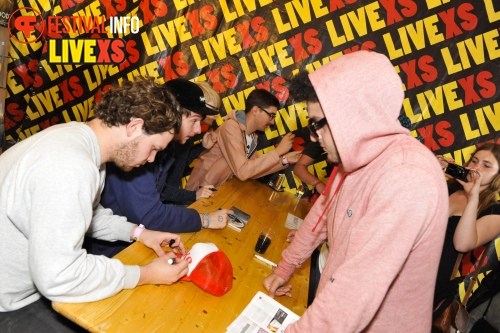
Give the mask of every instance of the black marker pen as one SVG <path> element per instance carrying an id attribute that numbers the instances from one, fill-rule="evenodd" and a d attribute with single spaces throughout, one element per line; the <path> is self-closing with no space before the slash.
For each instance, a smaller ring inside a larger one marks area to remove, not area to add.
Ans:
<path id="1" fill-rule="evenodd" d="M 217 191 L 217 189 L 215 188 L 209 188 L 209 190 L 213 191 Z M 199 186 L 200 190 L 203 186 Z"/>

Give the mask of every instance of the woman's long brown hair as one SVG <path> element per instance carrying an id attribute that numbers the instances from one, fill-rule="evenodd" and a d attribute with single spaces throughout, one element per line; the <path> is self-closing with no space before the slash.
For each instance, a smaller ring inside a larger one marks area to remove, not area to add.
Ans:
<path id="1" fill-rule="evenodd" d="M 479 198 L 478 213 L 482 212 L 484 210 L 490 206 L 498 203 L 498 195 L 500 192 L 500 168 L 499 173 L 485 189 L 480 192 Z M 478 147 L 471 159 L 474 157 L 477 152 L 482 151 L 487 151 L 491 152 L 499 165 L 500 165 L 500 145 L 493 143 L 488 143 Z"/>

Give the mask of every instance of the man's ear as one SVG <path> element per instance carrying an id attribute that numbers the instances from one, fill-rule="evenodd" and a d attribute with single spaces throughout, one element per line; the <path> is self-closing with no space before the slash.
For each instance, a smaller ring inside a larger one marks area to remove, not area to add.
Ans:
<path id="1" fill-rule="evenodd" d="M 132 118 L 130 122 L 126 125 L 126 133 L 127 137 L 131 137 L 133 136 L 137 137 L 143 133 L 143 130 L 144 120 L 140 118 Z"/>
<path id="2" fill-rule="evenodd" d="M 254 105 L 251 109 L 250 112 L 255 115 L 257 115 L 257 114 L 260 110 L 258 106 Z"/>

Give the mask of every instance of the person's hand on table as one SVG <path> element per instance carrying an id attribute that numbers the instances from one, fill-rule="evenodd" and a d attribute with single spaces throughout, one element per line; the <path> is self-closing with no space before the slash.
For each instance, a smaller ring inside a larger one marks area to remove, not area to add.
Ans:
<path id="1" fill-rule="evenodd" d="M 196 200 L 198 200 L 202 198 L 208 198 L 214 195 L 214 191 L 211 190 L 215 187 L 212 185 L 204 185 L 196 191 Z"/>
<path id="2" fill-rule="evenodd" d="M 286 242 L 291 243 L 294 238 L 297 231 L 298 230 L 289 230 L 291 231 L 287 234 L 286 241 Z"/>
<path id="3" fill-rule="evenodd" d="M 235 213 L 231 210 L 227 209 L 221 209 L 210 213 L 208 213 L 210 221 L 210 223 L 207 229 L 224 229 L 229 221 L 228 213 L 229 214 L 233 214 Z M 203 218 L 202 216 L 202 220 L 203 222 Z"/>
<path id="4" fill-rule="evenodd" d="M 159 257 L 164 256 L 165 253 L 162 247 L 170 246 L 172 249 L 177 248 L 181 254 L 185 254 L 185 249 L 183 244 L 179 235 L 166 232 L 163 232 L 145 229 L 140 235 L 139 241 L 148 247 L 154 250 Z"/>
<path id="5" fill-rule="evenodd" d="M 171 252 L 167 253 L 162 256 L 154 259 L 149 264 L 142 266 L 140 266 L 141 274 L 138 285 L 149 284 L 161 284 L 170 285 L 177 281 L 188 273 L 188 263 L 186 260 L 176 257 L 175 253 Z M 175 264 L 170 264 L 167 260 L 175 258 Z"/>
<path id="6" fill-rule="evenodd" d="M 285 280 L 276 274 L 274 273 L 267 277 L 263 280 L 263 284 L 266 289 L 269 293 L 269 296 L 273 298 L 276 296 L 283 296 L 285 295 L 289 297 L 292 297 L 291 292 L 292 286 L 290 285 L 286 285 L 285 287 L 286 280 Z"/>

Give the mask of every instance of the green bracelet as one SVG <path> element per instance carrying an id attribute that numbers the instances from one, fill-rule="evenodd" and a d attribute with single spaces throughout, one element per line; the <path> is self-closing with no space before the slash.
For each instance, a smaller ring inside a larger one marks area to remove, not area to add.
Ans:
<path id="1" fill-rule="evenodd" d="M 207 223 L 205 227 L 204 225 L 203 228 L 208 228 L 210 225 L 210 219 L 209 214 L 203 213 L 205 214 L 203 214 Z"/>

